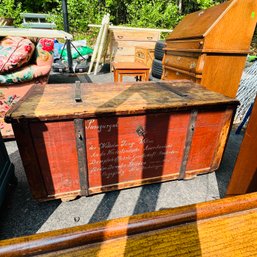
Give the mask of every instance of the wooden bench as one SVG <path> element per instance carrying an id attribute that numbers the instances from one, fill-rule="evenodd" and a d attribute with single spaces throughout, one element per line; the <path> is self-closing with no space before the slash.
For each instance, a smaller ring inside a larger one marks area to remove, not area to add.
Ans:
<path id="1" fill-rule="evenodd" d="M 23 19 L 22 27 L 29 28 L 48 29 L 54 29 L 56 28 L 56 24 L 53 22 L 47 22 L 47 18 L 48 18 L 51 16 L 47 14 L 35 13 L 22 13 L 20 14 Z"/>
<path id="2" fill-rule="evenodd" d="M 140 256 L 218 256 L 226 257 L 237 256 L 257 256 L 257 193 L 252 194 L 232 197 L 219 200 L 170 209 L 107 221 L 54 231 L 1 241 L 0 242 L 0 256 L 21 256 L 25 255 L 56 256 Z"/>

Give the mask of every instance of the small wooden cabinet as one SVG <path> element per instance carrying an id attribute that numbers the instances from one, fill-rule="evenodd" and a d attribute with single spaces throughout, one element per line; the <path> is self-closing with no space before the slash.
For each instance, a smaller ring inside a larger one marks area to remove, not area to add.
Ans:
<path id="1" fill-rule="evenodd" d="M 257 20 L 257 1 L 253 0 L 232 0 L 216 6 L 187 15 L 169 35 L 166 40 L 165 54 L 163 60 L 163 80 L 186 79 L 199 83 L 209 89 L 223 94 L 232 97 L 236 96 L 237 91 L 244 66 Z"/>
<path id="2" fill-rule="evenodd" d="M 138 62 L 144 64 L 151 69 L 153 60 L 154 58 L 154 48 L 140 47 L 136 47 L 135 50 L 135 62 Z"/>
<path id="3" fill-rule="evenodd" d="M 70 84 L 39 86 L 35 85 L 23 100 L 6 114 L 6 121 L 12 123 L 15 135 L 30 187 L 34 197 L 40 200 L 44 200 L 56 198 L 73 198 L 79 195 L 87 195 L 147 184 L 177 179 L 188 179 L 200 174 L 216 170 L 219 166 L 233 117 L 238 101 L 210 91 L 189 81 L 155 82 L 83 84 L 81 86 L 81 102 L 74 101 L 74 85 Z"/>

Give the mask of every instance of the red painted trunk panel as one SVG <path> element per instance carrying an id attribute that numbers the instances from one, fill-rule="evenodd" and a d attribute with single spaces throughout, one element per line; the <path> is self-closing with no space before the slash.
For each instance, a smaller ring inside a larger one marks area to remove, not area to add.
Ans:
<path id="1" fill-rule="evenodd" d="M 65 121 L 63 122 L 35 123 L 31 123 L 30 127 L 41 170 L 47 193 L 53 195 L 70 191 L 80 190 L 79 180 L 78 165 L 76 144 L 75 140 L 74 125 L 72 121 Z"/>
<path id="2" fill-rule="evenodd" d="M 86 129 L 89 182 L 89 187 L 95 187 L 103 185 L 113 184 L 162 176 L 179 173 L 183 155 L 183 151 L 190 117 L 190 113 L 185 113 L 177 114 L 153 114 L 146 116 L 116 117 L 118 118 L 102 118 L 86 121 Z M 139 136 L 136 131 L 141 126 L 145 134 L 144 136 Z"/>
<path id="3" fill-rule="evenodd" d="M 218 146 L 220 134 L 224 125 L 225 121 L 225 110 L 219 111 L 207 112 L 203 111 L 198 113 L 195 128 L 194 134 L 192 139 L 190 151 L 186 171 L 194 170 L 198 170 L 198 174 L 202 170 L 210 169 L 214 156 Z"/>

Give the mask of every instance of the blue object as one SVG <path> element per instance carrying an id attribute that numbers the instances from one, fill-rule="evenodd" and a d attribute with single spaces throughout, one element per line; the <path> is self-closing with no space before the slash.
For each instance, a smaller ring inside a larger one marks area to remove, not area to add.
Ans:
<path id="1" fill-rule="evenodd" d="M 238 127 L 235 133 L 236 134 L 240 134 L 241 130 L 249 117 L 251 114 L 253 107 L 253 103 L 252 103 L 246 113 L 245 118 L 244 116 L 243 120 Z"/>
<path id="2" fill-rule="evenodd" d="M 54 60 L 59 59 L 60 59 L 60 52 L 64 44 L 61 43 L 60 44 L 56 38 L 54 41 Z"/>

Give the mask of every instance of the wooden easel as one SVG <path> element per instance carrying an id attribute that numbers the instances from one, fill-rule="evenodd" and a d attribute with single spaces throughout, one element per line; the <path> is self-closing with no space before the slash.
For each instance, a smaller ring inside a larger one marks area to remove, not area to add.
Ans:
<path id="1" fill-rule="evenodd" d="M 104 56 L 104 52 L 105 53 L 108 35 L 108 31 L 110 19 L 110 14 L 108 14 L 103 17 L 99 33 L 98 34 L 92 57 L 90 65 L 88 72 L 88 74 L 90 74 L 93 68 L 94 63 L 95 61 L 94 74 L 96 76 L 99 65 L 99 64 L 101 60 Z"/>

